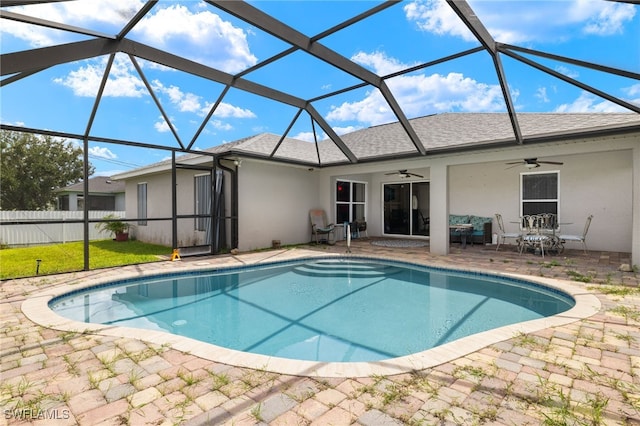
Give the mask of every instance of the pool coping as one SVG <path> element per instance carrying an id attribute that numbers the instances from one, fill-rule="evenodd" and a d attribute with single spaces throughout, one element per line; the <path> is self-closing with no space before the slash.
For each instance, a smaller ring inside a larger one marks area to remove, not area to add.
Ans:
<path id="1" fill-rule="evenodd" d="M 282 252 L 267 257 L 233 256 L 226 262 L 172 262 L 170 271 L 148 270 L 120 271 L 116 278 L 113 273 L 97 271 L 93 278 L 78 280 L 71 280 L 31 295 L 23 302 L 21 308 L 26 317 L 38 325 L 67 332 L 88 333 L 114 337 L 133 338 L 179 350 L 209 360 L 240 367 L 244 367 L 297 376 L 322 377 L 362 377 L 394 375 L 433 367 L 472 353 L 485 347 L 514 337 L 524 333 L 530 333 L 575 322 L 597 314 L 601 308 L 601 302 L 596 296 L 568 281 L 481 269 L 458 267 L 444 267 L 423 262 L 399 261 L 401 263 L 432 267 L 443 270 L 449 270 L 509 278 L 536 284 L 563 292 L 574 298 L 576 305 L 566 312 L 556 315 L 501 327 L 468 336 L 425 351 L 401 357 L 372 362 L 323 362 L 288 359 L 244 352 L 222 347 L 166 332 L 72 321 L 57 314 L 49 308 L 49 302 L 53 299 L 67 293 L 109 282 L 174 273 L 253 266 L 308 259 L 329 258 L 351 258 L 390 261 L 398 261 L 382 255 L 360 255 L 354 256 L 335 253 L 321 253 L 304 250 Z"/>

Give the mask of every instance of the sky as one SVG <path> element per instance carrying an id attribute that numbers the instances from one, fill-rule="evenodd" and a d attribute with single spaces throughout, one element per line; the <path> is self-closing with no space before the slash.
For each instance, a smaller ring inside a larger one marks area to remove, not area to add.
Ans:
<path id="1" fill-rule="evenodd" d="M 91 110 L 109 57 L 103 56 L 56 66 L 0 87 L 0 120 L 3 124 L 79 134 L 89 131 L 92 136 L 174 147 L 191 142 L 224 89 L 222 85 L 137 58 L 143 79 L 128 55 L 118 53 L 94 119 L 89 128 Z M 468 0 L 471 7 L 496 41 L 640 73 L 640 5 L 600 0 L 502 1 Z M 479 46 L 478 42 L 444 1 L 435 0 L 403 1 L 375 15 L 320 40 L 321 44 L 376 74 L 383 76 Z M 291 47 L 287 43 L 202 1 L 160 1 L 126 37 L 235 75 Z M 387 79 L 388 86 L 408 118 L 451 112 L 506 112 L 506 106 L 491 57 L 484 51 Z M 193 144 L 194 149 L 204 149 L 264 132 L 283 134 L 297 114 L 298 109 L 231 87 Z M 625 108 L 506 56 L 500 56 L 516 112 L 629 112 Z M 359 84 L 360 80 L 299 50 L 242 78 L 308 100 Z M 139 0 L 76 0 L 1 9 L 114 35 L 145 3 Z M 310 38 L 380 3 L 371 1 L 260 1 L 249 3 Z M 398 120 L 378 90 L 368 86 L 311 103 L 338 135 Z M 97 175 L 113 175 L 169 158 L 169 152 L 91 141 L 88 155 Z M 522 54 L 553 70 L 633 104 L 640 105 L 640 81 L 561 62 Z M 0 28 L 0 46 L 2 54 L 86 40 L 90 37 L 4 19 Z M 314 127 L 319 141 L 326 137 L 304 112 L 290 129 L 288 136 L 312 142 Z M 145 85 L 145 78 L 176 131 L 177 139 Z"/>

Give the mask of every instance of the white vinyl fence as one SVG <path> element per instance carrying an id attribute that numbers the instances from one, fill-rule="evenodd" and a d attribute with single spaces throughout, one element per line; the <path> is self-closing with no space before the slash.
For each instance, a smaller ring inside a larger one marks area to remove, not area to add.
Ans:
<path id="1" fill-rule="evenodd" d="M 34 245 L 73 242 L 84 240 L 83 223 L 65 223 L 65 221 L 83 221 L 83 211 L 0 211 L 0 243 L 9 246 Z M 95 228 L 96 223 L 89 223 L 89 240 L 109 239 L 113 237 L 110 233 L 100 232 Z M 125 218 L 125 211 L 89 211 L 89 220 L 100 219 L 110 214 Z M 59 223 L 36 223 L 39 221 L 49 221 L 54 222 L 63 221 Z M 6 222 L 34 222 L 33 224 L 29 223 L 12 224 Z"/>

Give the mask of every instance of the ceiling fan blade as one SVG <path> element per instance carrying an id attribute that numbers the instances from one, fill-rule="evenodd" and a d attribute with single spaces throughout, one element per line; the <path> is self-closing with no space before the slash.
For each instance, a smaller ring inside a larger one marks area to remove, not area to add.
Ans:
<path id="1" fill-rule="evenodd" d="M 518 162 L 520 163 L 505 163 L 508 164 L 514 164 L 509 167 L 505 168 L 505 170 L 511 169 L 523 164 L 524 163 Z"/>
<path id="2" fill-rule="evenodd" d="M 516 162 L 512 162 L 504 163 L 507 165 L 513 165 L 526 164 L 525 161 L 518 161 Z"/>
<path id="3" fill-rule="evenodd" d="M 545 164 L 562 165 L 563 165 L 563 162 L 546 161 L 538 161 L 538 163 Z"/>
<path id="4" fill-rule="evenodd" d="M 408 178 L 412 176 L 418 177 L 419 178 L 423 178 L 423 176 L 416 174 L 408 172 L 407 169 L 401 169 L 403 170 L 399 170 L 396 172 L 387 173 L 384 175 L 393 175 L 398 176 L 402 178 Z"/>

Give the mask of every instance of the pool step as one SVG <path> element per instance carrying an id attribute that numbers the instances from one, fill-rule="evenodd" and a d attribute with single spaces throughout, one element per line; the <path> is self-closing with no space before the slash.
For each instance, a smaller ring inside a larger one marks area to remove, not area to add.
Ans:
<path id="1" fill-rule="evenodd" d="M 298 266 L 293 269 L 294 272 L 301 275 L 319 277 L 317 276 L 338 277 L 363 278 L 382 277 L 392 275 L 402 271 L 398 267 L 376 264 L 359 263 L 335 261 L 323 261 L 319 262 L 310 263 Z"/>

